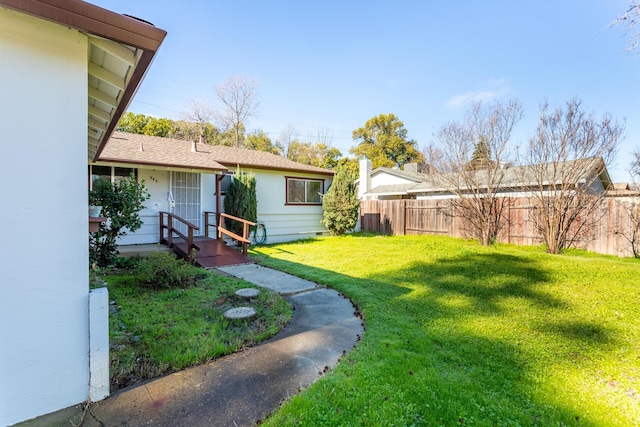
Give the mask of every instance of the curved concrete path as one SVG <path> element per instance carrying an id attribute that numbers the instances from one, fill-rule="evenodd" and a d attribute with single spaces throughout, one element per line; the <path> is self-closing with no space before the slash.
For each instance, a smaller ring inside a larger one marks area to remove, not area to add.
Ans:
<path id="1" fill-rule="evenodd" d="M 280 406 L 281 402 L 318 379 L 326 370 L 335 366 L 342 355 L 352 349 L 363 332 L 361 320 L 355 314 L 353 304 L 333 290 L 318 287 L 313 283 L 278 271 L 255 265 L 242 265 L 220 268 L 224 273 L 244 279 L 259 286 L 271 289 L 284 295 L 296 307 L 290 324 L 274 337 L 257 346 L 203 365 L 175 373 L 132 388 L 119 391 L 107 399 L 92 405 L 83 426 L 249 426 L 264 418 Z M 30 426 L 49 425 L 68 425 L 74 409 L 70 409 L 39 418 L 25 424 Z"/>

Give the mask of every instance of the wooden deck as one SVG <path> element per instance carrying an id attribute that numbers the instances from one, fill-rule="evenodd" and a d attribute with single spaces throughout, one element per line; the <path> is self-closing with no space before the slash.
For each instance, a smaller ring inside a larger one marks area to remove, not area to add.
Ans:
<path id="1" fill-rule="evenodd" d="M 196 265 L 206 268 L 243 264 L 249 264 L 254 262 L 250 258 L 242 254 L 240 250 L 226 244 L 224 241 L 202 236 L 195 236 L 194 243 L 198 245 L 201 249 L 197 251 L 195 261 Z M 173 249 L 180 257 L 187 257 L 187 243 L 183 240 L 178 238 L 174 238 L 173 243 Z"/>

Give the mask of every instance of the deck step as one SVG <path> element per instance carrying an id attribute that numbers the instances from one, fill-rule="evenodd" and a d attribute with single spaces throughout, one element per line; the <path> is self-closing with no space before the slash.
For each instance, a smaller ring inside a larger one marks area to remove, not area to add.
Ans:
<path id="1" fill-rule="evenodd" d="M 227 245 L 223 240 L 214 239 L 202 236 L 198 236 L 194 238 L 195 243 L 202 249 L 196 252 L 196 257 L 195 261 L 196 265 L 206 268 L 245 264 L 250 264 L 254 263 L 251 259 L 246 256 L 239 250 Z M 185 258 L 188 256 L 187 243 L 181 239 L 174 239 L 174 251 L 180 256 Z"/>

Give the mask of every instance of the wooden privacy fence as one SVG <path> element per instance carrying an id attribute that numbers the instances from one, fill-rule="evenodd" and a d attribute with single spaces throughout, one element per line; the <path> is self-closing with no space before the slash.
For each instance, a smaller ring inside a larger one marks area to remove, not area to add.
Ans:
<path id="1" fill-rule="evenodd" d="M 453 210 L 446 200 L 406 199 L 402 200 L 370 200 L 362 201 L 360 207 L 360 230 L 390 235 L 418 235 L 422 234 L 439 235 L 446 235 L 454 237 L 469 237 L 465 220 L 461 217 L 453 215 Z M 599 253 L 621 256 L 633 256 L 631 245 L 624 236 L 630 236 L 635 222 L 630 218 L 628 206 L 632 203 L 638 203 L 638 197 L 607 197 L 600 208 L 600 212 L 594 214 L 599 219 L 593 227 L 583 229 L 573 246 Z M 498 237 L 498 241 L 522 245 L 537 245 L 543 242 L 542 237 L 535 228 L 534 222 L 535 208 L 529 198 L 511 198 L 505 211 L 505 220 Z"/>

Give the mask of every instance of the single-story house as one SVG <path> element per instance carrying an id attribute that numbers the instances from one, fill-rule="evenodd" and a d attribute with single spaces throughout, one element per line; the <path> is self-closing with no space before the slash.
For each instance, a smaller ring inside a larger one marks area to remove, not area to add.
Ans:
<path id="1" fill-rule="evenodd" d="M 278 155 L 267 152 L 136 134 L 115 132 L 95 161 L 89 164 L 92 181 L 101 176 L 111 177 L 126 176 L 133 172 L 139 180 L 143 180 L 151 196 L 140 215 L 144 223 L 142 228 L 120 239 L 120 245 L 154 243 L 159 242 L 159 212 L 164 211 L 174 213 L 200 227 L 199 233 L 204 235 L 204 212 L 217 212 L 218 196 L 216 192 L 216 179 L 221 180 L 221 199 L 231 176 L 238 170 L 252 173 L 256 176 L 257 208 L 258 220 L 267 234 L 267 244 L 327 234 L 327 230 L 322 223 L 323 213 L 321 195 L 326 192 L 334 176 L 334 171 L 295 162 Z"/>
<path id="2" fill-rule="evenodd" d="M 2 221 L 4 225 L 0 279 L 0 426 L 10 425 L 86 401 L 100 399 L 108 395 L 108 303 L 105 292 L 91 293 L 89 289 L 87 159 L 92 160 L 112 133 L 134 94 L 167 32 L 140 20 L 115 13 L 79 0 L 0 0 L 0 122 L 3 128 L 2 147 L 4 163 L 0 171 L 0 188 L 3 198 Z M 98 300 L 97 309 L 89 307 Z"/>
<path id="3" fill-rule="evenodd" d="M 359 194 L 361 200 L 427 199 L 443 199 L 457 197 L 451 191 L 453 180 L 460 181 L 455 184 L 464 194 L 465 186 L 461 178 L 456 175 L 441 175 L 429 173 L 427 166 L 415 163 L 405 164 L 403 169 L 381 167 L 371 170 L 371 162 L 367 159 L 360 161 Z M 548 189 L 552 184 L 561 185 L 564 174 L 555 172 L 551 164 L 542 167 L 514 166 L 507 164 L 495 172 L 499 188 L 498 193 L 511 196 L 527 196 L 526 192 L 530 190 L 534 191 L 539 181 L 533 177 L 537 172 L 548 178 L 542 184 Z M 569 168 L 573 171 L 571 175 L 575 185 L 585 184 L 590 186 L 596 192 L 610 191 L 614 188 L 605 164 L 601 158 L 575 160 L 556 165 L 556 170 L 560 171 L 564 167 Z M 484 171 L 475 171 L 479 175 L 473 182 L 482 183 Z M 576 162 L 581 163 L 580 167 L 575 168 L 571 165 Z"/>

